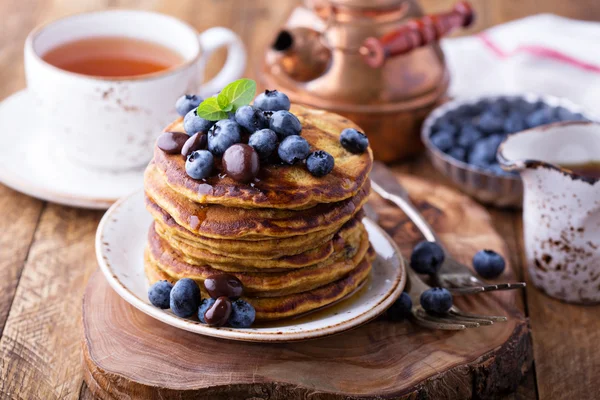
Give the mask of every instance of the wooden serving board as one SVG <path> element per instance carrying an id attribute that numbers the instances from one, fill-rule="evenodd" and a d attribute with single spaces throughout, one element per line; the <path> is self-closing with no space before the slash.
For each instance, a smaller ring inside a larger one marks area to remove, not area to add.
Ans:
<path id="1" fill-rule="evenodd" d="M 133 399 L 330 399 L 487 398 L 514 390 L 533 361 L 528 324 L 520 308 L 522 294 L 518 291 L 495 292 L 455 298 L 455 302 L 463 311 L 509 316 L 508 322 L 457 332 L 426 330 L 409 322 L 393 323 L 382 317 L 362 327 L 335 336 L 309 341 L 284 344 L 258 344 L 229 341 L 204 337 L 163 324 L 130 306 L 113 291 L 98 271 L 90 280 L 83 300 L 83 358 L 86 381 L 91 391 L 102 399 L 128 398 Z M 467 263 L 478 249 L 489 248 L 506 254 L 506 246 L 492 227 L 488 213 L 472 200 L 447 188 L 402 175 L 401 180 L 453 255 Z M 413 245 L 422 239 L 420 234 L 399 209 L 374 195 L 371 203 L 380 215 L 380 223 L 396 241 L 405 255 L 409 255 Z M 503 278 L 515 280 L 509 265 Z"/>

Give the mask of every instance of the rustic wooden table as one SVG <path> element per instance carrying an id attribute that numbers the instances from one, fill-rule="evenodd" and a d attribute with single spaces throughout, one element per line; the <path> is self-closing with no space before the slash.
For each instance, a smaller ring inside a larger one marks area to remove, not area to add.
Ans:
<path id="1" fill-rule="evenodd" d="M 81 297 L 88 278 L 97 267 L 94 254 L 94 234 L 102 212 L 74 209 L 40 201 L 0 185 L 0 336 L 0 397 L 24 399 L 59 399 L 92 398 L 82 378 L 80 341 Z M 229 26 L 245 40 L 250 58 L 247 76 L 254 76 L 254 67 L 263 47 L 279 24 L 299 1 L 235 0 L 54 0 L 2 0 L 0 4 L 2 19 L 0 38 L 0 99 L 25 87 L 22 50 L 26 35 L 36 25 L 73 13 L 119 7 L 137 9 L 149 9 L 173 15 L 189 22 L 201 31 L 213 25 Z M 535 358 L 534 368 L 511 399 L 600 399 L 600 308 L 571 306 L 551 299 L 529 286 L 522 307 L 530 318 Z M 570 17 L 600 20 L 600 5 L 594 0 L 563 1 L 559 0 L 509 0 L 472 0 L 480 17 L 471 32 L 505 21 L 540 12 L 552 12 Z M 490 209 L 496 228 L 504 236 L 511 251 L 511 260 L 524 280 L 528 279 L 522 268 L 521 213 Z M 423 157 L 395 168 L 446 185 Z M 455 0 L 421 0 L 427 11 L 447 9 Z M 218 68 L 225 55 L 219 52 L 209 65 L 209 72 Z"/>

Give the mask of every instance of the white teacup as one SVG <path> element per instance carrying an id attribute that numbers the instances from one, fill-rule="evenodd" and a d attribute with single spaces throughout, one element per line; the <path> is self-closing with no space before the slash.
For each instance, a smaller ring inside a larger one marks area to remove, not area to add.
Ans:
<path id="1" fill-rule="evenodd" d="M 186 93 L 199 93 L 204 96 L 212 95 L 230 82 L 242 76 L 246 63 L 246 53 L 239 37 L 226 28 L 216 27 L 199 34 L 194 28 L 176 18 L 152 12 L 121 10 L 113 10 L 75 15 L 58 20 L 30 32 L 25 45 L 25 67 L 28 91 L 32 97 L 31 118 L 42 118 L 46 130 L 56 135 L 56 146 L 61 147 L 67 157 L 75 161 L 81 167 L 119 172 L 142 166 L 150 160 L 155 139 L 165 126 L 177 116 L 174 105 L 177 98 Z M 84 75 L 63 70 L 44 61 L 42 57 L 46 52 L 64 43 L 82 39 L 103 36 L 131 38 L 155 43 L 174 50 L 182 56 L 183 62 L 171 68 L 151 74 L 119 78 Z M 211 81 L 203 83 L 203 72 L 207 60 L 213 51 L 224 46 L 228 48 L 228 58 L 223 68 Z"/>

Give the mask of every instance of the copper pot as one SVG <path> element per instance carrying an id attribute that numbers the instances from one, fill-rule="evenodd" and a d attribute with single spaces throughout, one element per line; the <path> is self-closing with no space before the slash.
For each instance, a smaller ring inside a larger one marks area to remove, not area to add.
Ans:
<path id="1" fill-rule="evenodd" d="M 468 2 L 459 2 L 451 11 L 436 15 L 424 16 L 416 0 L 307 0 L 304 7 L 296 8 L 267 51 L 261 70 L 261 78 L 266 87 L 280 89 L 290 96 L 292 101 L 339 113 L 348 117 L 364 129 L 377 158 L 388 162 L 402 159 L 423 150 L 419 135 L 420 127 L 427 114 L 445 99 L 449 78 L 442 52 L 437 43 L 439 38 L 456 28 L 469 25 L 473 20 L 473 12 Z"/>

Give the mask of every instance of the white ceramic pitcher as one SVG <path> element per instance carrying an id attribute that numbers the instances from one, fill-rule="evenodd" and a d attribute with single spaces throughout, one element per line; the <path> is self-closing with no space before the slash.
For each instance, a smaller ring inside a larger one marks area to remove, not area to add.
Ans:
<path id="1" fill-rule="evenodd" d="M 589 122 L 564 122 L 532 129 L 508 136 L 498 149 L 498 157 L 504 169 L 520 171 L 524 186 L 523 223 L 528 268 L 533 284 L 551 296 L 569 302 L 588 304 L 600 302 L 600 179 L 581 176 L 561 166 L 598 162 L 600 158 L 600 124 Z"/>

